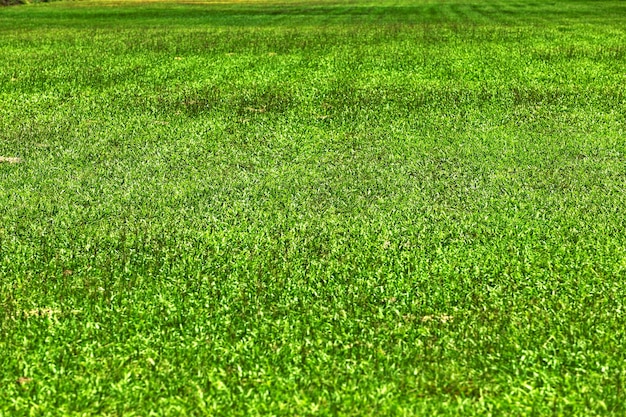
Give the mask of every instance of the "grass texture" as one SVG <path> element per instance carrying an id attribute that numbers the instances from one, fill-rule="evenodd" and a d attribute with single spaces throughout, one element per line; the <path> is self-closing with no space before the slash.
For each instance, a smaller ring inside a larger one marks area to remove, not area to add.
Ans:
<path id="1" fill-rule="evenodd" d="M 0 8 L 0 416 L 415 415 L 624 416 L 626 412 L 626 7 L 625 1 L 527 0 L 467 0 L 289 1 L 260 0 L 244 2 L 61 2 Z"/>

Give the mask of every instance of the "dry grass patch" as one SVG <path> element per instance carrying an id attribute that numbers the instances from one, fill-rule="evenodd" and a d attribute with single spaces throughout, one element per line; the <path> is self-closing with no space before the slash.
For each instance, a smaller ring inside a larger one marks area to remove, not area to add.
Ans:
<path id="1" fill-rule="evenodd" d="M 25 310 L 22 312 L 23 316 L 27 318 L 34 317 L 44 317 L 51 318 L 61 313 L 61 310 L 57 309 L 49 308 L 33 308 L 35 309 Z"/>
<path id="2" fill-rule="evenodd" d="M 34 380 L 32 378 L 24 377 L 19 377 L 16 381 L 20 386 L 24 386 L 24 385 L 28 384 Z"/>
<path id="3" fill-rule="evenodd" d="M 22 159 L 18 157 L 10 157 L 0 156 L 0 163 L 5 163 L 14 164 L 22 162 Z"/>
<path id="4" fill-rule="evenodd" d="M 421 322 L 425 323 L 426 322 L 437 321 L 445 324 L 454 320 L 454 317 L 449 315 L 441 314 L 443 315 L 430 315 L 424 316 L 421 318 Z"/>

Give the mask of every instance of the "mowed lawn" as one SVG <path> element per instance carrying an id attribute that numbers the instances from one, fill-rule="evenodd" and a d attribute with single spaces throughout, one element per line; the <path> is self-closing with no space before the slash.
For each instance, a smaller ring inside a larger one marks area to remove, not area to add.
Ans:
<path id="1" fill-rule="evenodd" d="M 626 416 L 626 1 L 522 0 L 260 0 L 210 2 L 61 2 L 0 8 L 0 416 L 360 415 L 554 415 L 567 416 Z"/>

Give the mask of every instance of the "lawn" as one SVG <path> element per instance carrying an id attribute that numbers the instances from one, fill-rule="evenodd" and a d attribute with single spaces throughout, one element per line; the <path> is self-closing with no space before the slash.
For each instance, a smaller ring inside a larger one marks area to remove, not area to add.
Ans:
<path id="1" fill-rule="evenodd" d="M 626 416 L 626 2 L 615 0 L 376 0 L 227 0 L 198 2 L 66 1 L 0 8 L 0 416 L 363 415 Z"/>

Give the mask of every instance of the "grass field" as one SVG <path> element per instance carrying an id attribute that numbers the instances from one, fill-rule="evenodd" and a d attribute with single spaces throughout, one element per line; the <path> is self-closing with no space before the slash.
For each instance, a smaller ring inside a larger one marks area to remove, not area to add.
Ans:
<path id="1" fill-rule="evenodd" d="M 71 1 L 0 8 L 0 416 L 297 415 L 626 415 L 626 1 L 387 0 L 258 0 L 173 3 Z"/>

